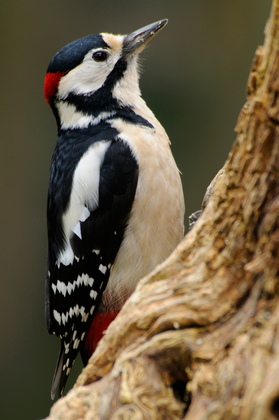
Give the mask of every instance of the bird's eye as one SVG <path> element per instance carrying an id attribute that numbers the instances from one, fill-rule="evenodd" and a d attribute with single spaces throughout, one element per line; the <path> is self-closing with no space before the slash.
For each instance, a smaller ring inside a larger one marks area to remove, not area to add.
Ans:
<path id="1" fill-rule="evenodd" d="M 108 57 L 108 52 L 107 52 L 103 50 L 98 50 L 100 51 L 95 51 L 92 56 L 93 60 L 97 62 L 101 62 L 105 61 Z"/>

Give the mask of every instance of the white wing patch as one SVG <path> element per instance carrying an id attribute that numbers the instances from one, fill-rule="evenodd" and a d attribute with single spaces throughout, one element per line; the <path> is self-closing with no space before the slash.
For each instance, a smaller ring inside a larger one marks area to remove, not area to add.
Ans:
<path id="1" fill-rule="evenodd" d="M 81 158 L 74 172 L 70 202 L 66 212 L 63 214 L 62 219 L 64 233 L 67 243 L 66 249 L 61 254 L 57 262 L 66 265 L 73 263 L 74 255 L 70 243 L 70 239 L 74 232 L 82 240 L 80 223 L 86 220 L 89 216 L 91 211 L 93 211 L 97 208 L 99 200 L 99 191 L 100 169 L 104 159 L 105 154 L 111 143 L 110 141 L 100 141 L 93 144 Z"/>
<path id="2" fill-rule="evenodd" d="M 82 222 L 84 222 L 90 215 L 90 213 L 87 207 L 83 207 L 82 212 L 82 213 L 81 217 L 79 221 Z"/>
<path id="3" fill-rule="evenodd" d="M 79 221 L 72 231 L 75 235 L 76 235 L 81 239 L 82 239 L 81 228 L 80 222 Z"/>
<path id="4" fill-rule="evenodd" d="M 60 265 L 61 264 L 63 264 L 65 266 L 67 266 L 73 263 L 75 257 L 72 249 L 70 245 L 69 240 L 66 248 L 60 255 L 56 263 L 59 269 Z"/>
<path id="5" fill-rule="evenodd" d="M 84 222 L 90 215 L 90 213 L 87 207 L 84 206 L 82 210 L 82 214 L 80 219 L 79 220 L 79 221 L 72 231 L 73 231 L 73 233 L 77 235 L 80 239 L 82 239 L 81 228 L 80 222 Z"/>

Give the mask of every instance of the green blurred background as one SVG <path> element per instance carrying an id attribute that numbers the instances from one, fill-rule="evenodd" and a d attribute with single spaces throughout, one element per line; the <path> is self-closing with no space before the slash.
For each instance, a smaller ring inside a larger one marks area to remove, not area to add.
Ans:
<path id="1" fill-rule="evenodd" d="M 198 209 L 207 186 L 226 158 L 235 136 L 234 129 L 238 114 L 245 100 L 245 86 L 256 46 L 263 43 L 263 33 L 272 0 L 110 0 L 82 0 L 14 1 L 2 0 L 0 5 L 1 33 L 1 152 L 0 156 L 1 174 L 1 291 L 0 296 L 1 342 L 0 377 L 1 419 L 38 419 L 47 415 L 51 405 L 50 386 L 60 342 L 47 334 L 44 318 L 44 285 L 46 254 L 46 222 L 45 211 L 50 161 L 56 138 L 55 121 L 43 98 L 43 80 L 46 68 L 53 54 L 65 44 L 87 34 L 100 32 L 127 33 L 162 18 L 169 18 L 169 24 L 152 42 L 143 55 L 144 69 L 141 80 L 143 97 L 165 127 L 170 136 L 174 155 L 182 174 L 186 200 L 186 216 Z M 82 366 L 79 361 L 71 378 L 72 382 Z"/>

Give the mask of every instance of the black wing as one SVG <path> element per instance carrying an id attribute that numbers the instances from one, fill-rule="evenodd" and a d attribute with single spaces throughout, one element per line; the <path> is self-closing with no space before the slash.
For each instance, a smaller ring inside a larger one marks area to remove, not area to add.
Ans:
<path id="1" fill-rule="evenodd" d="M 53 379 L 52 396 L 54 398 L 57 388 L 60 396 L 62 394 L 66 381 L 83 339 L 91 323 L 109 278 L 111 268 L 121 244 L 135 195 L 138 177 L 138 167 L 137 162 L 128 145 L 119 139 L 114 139 L 111 143 L 105 154 L 100 170 L 99 197 L 98 207 L 89 213 L 88 217 L 80 225 L 80 235 L 73 234 L 70 243 L 75 256 L 72 264 L 66 265 L 54 263 L 49 265 L 49 274 L 47 278 L 47 288 L 46 313 L 49 332 L 58 335 L 61 339 L 61 349 Z M 85 208 L 88 203 L 84 203 Z"/>

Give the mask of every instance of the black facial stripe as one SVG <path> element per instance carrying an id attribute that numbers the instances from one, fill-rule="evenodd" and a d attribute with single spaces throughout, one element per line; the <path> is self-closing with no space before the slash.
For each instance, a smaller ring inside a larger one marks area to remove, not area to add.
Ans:
<path id="1" fill-rule="evenodd" d="M 124 59 L 119 59 L 111 72 L 108 76 L 104 84 L 92 95 L 88 95 L 71 93 L 65 98 L 65 102 L 69 103 L 75 106 L 78 111 L 96 117 L 99 115 L 100 111 L 105 112 L 117 111 L 120 107 L 116 99 L 112 96 L 112 92 L 115 85 L 124 75 L 127 68 L 127 63 Z"/>
<path id="2" fill-rule="evenodd" d="M 154 126 L 147 120 L 138 114 L 136 114 L 132 108 L 128 106 L 124 106 L 126 107 L 119 107 L 119 108 L 116 112 L 116 114 L 111 116 L 107 118 L 107 120 L 112 119 L 119 117 L 125 121 L 126 122 L 138 125 L 144 126 L 150 128 L 154 128 Z"/>

